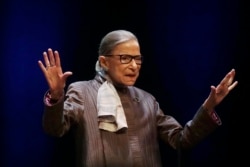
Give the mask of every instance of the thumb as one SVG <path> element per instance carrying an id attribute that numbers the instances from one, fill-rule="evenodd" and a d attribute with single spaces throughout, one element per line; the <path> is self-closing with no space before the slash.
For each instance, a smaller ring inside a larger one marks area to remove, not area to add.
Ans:
<path id="1" fill-rule="evenodd" d="M 66 71 L 63 75 L 63 79 L 66 80 L 69 76 L 73 75 L 73 73 L 69 71 L 67 73 Z"/>
<path id="2" fill-rule="evenodd" d="M 215 86 L 211 85 L 213 86 L 210 86 L 210 98 L 212 95 L 212 97 L 216 94 L 216 90 Z"/>

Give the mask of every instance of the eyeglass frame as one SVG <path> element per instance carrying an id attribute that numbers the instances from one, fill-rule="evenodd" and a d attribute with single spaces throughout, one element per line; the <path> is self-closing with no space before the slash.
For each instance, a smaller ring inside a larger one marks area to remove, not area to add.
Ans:
<path id="1" fill-rule="evenodd" d="M 143 56 L 141 55 L 135 55 L 135 56 L 127 54 L 118 54 L 120 55 L 106 54 L 108 55 L 103 55 L 108 57 L 113 56 L 119 56 L 120 58 L 120 62 L 123 64 L 129 64 L 133 59 L 137 65 L 141 65 L 143 62 Z M 124 59 L 124 55 L 127 61 L 128 58 L 129 61 L 128 62 L 124 62 L 123 57 Z M 138 62 L 136 61 L 140 61 L 140 63 Z M 139 58 L 141 59 L 138 59 Z"/>

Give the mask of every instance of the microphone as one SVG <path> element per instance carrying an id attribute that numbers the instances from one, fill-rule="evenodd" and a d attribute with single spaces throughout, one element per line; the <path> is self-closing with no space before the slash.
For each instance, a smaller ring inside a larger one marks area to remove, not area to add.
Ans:
<path id="1" fill-rule="evenodd" d="M 138 103 L 140 102 L 139 98 L 137 97 L 136 97 L 132 100 Z"/>

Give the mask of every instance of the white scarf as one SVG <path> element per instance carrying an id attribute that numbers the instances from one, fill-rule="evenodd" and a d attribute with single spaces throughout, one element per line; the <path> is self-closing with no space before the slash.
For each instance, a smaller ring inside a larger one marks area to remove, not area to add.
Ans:
<path id="1" fill-rule="evenodd" d="M 100 65 L 98 59 L 95 66 L 96 73 L 97 72 L 103 77 L 107 79 L 101 86 L 98 90 L 97 99 L 97 104 L 98 118 L 99 128 L 105 130 L 112 132 L 116 132 L 121 129 L 126 128 L 127 128 L 127 124 L 125 114 L 118 94 L 112 83 L 109 81 L 109 77 L 107 76 L 105 71 Z"/>
<path id="2" fill-rule="evenodd" d="M 112 132 L 116 132 L 120 130 L 120 129 L 127 128 L 127 124 L 125 114 L 119 97 L 117 92 L 112 83 L 105 81 L 101 86 L 98 91 L 97 98 L 97 106 L 98 114 L 99 128 L 105 130 Z"/>

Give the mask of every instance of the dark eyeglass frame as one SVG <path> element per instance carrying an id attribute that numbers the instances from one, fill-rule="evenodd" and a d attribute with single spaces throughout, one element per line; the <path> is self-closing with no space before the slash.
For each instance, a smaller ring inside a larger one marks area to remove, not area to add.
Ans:
<path id="1" fill-rule="evenodd" d="M 141 55 L 135 55 L 135 56 L 127 54 L 114 55 L 110 54 L 111 55 L 104 55 L 108 57 L 115 56 L 119 56 L 120 58 L 120 62 L 123 64 L 129 64 L 133 59 L 137 65 L 141 65 L 143 61 L 143 56 Z"/>

